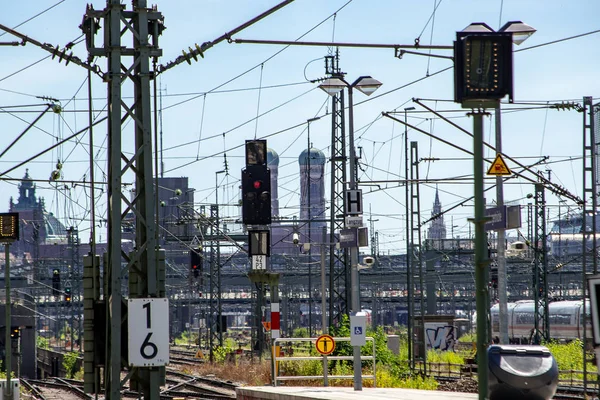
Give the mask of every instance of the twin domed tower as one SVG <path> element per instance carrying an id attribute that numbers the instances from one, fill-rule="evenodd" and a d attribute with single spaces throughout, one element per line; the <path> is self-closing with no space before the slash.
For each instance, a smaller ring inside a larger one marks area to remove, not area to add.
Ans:
<path id="1" fill-rule="evenodd" d="M 286 244 L 292 240 L 292 235 L 295 230 L 300 234 L 300 243 L 314 242 L 321 243 L 322 228 L 326 226 L 324 178 L 324 169 L 326 158 L 323 152 L 313 147 L 302 151 L 298 159 L 300 172 L 300 213 L 298 222 L 294 225 L 280 220 L 273 223 L 272 236 L 272 244 L 276 249 L 280 249 L 287 253 Z M 267 150 L 267 163 L 271 173 L 271 202 L 273 218 L 287 217 L 291 219 L 291 216 L 280 214 L 279 206 L 278 181 L 279 155 L 272 149 Z"/>

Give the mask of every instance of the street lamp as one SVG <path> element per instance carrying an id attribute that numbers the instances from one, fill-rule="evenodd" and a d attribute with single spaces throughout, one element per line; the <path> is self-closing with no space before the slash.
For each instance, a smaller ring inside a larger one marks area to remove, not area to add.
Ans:
<path id="1" fill-rule="evenodd" d="M 350 179 L 349 190 L 356 190 L 357 169 L 354 142 L 353 88 L 355 88 L 368 96 L 374 92 L 383 84 L 370 76 L 359 76 L 352 84 L 348 84 L 343 78 L 337 77 L 330 78 L 324 81 L 319 87 L 331 96 L 335 95 L 341 91 L 346 87 L 348 89 L 349 107 L 349 139 L 350 169 Z M 358 267 L 358 247 L 352 246 L 350 250 L 351 278 L 351 302 L 352 312 L 356 314 L 360 312 L 360 297 Z M 354 382 L 354 390 L 362 390 L 362 380 L 361 361 L 360 346 L 353 346 Z"/>

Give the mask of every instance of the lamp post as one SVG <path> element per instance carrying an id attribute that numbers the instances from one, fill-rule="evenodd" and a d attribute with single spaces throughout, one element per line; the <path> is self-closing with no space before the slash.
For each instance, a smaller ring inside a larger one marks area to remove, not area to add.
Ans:
<path id="1" fill-rule="evenodd" d="M 350 172 L 350 176 L 349 189 L 354 191 L 357 187 L 356 181 L 357 177 L 357 167 L 354 143 L 353 98 L 353 89 L 355 88 L 368 96 L 377 90 L 383 84 L 370 76 L 359 76 L 352 84 L 348 84 L 343 78 L 330 78 L 324 81 L 319 87 L 330 95 L 334 95 L 340 92 L 345 86 L 348 90 L 349 108 L 349 154 L 350 160 L 349 164 Z M 360 297 L 358 267 L 358 247 L 354 246 L 350 248 L 351 278 L 351 300 L 352 312 L 356 313 L 360 312 Z M 362 376 L 360 346 L 353 346 L 354 382 L 354 390 L 362 390 Z"/>
<path id="2" fill-rule="evenodd" d="M 497 245 L 498 288 L 499 302 L 499 322 L 500 344 L 509 344 L 508 325 L 508 310 L 507 305 L 508 301 L 507 278 L 505 229 L 498 230 Z M 514 22 L 509 22 L 500 29 L 501 32 L 512 32 L 513 43 L 519 45 L 535 32 L 535 29 L 519 21 Z M 501 107 L 499 102 L 495 112 L 495 140 L 497 153 L 502 153 Z M 496 176 L 496 201 L 498 207 L 504 207 L 503 184 L 503 176 Z"/>
<path id="3" fill-rule="evenodd" d="M 405 156 L 405 198 L 406 220 L 406 267 L 407 301 L 407 354 L 409 366 L 409 370 L 412 372 L 414 367 L 413 358 L 413 324 L 412 320 L 413 316 L 413 279 L 411 257 L 412 259 L 412 249 L 409 232 L 412 227 L 410 226 L 409 209 L 409 184 L 408 179 L 410 170 L 409 161 L 409 156 L 407 114 L 408 111 L 416 110 L 414 106 L 404 108 L 405 132 L 404 142 Z"/>

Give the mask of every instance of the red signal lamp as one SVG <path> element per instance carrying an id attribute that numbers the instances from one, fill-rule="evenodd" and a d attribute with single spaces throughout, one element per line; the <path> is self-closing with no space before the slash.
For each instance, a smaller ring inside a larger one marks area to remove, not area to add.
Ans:
<path id="1" fill-rule="evenodd" d="M 259 189 L 261 186 L 261 181 L 257 181 L 259 180 L 253 182 L 253 186 L 255 189 Z"/>

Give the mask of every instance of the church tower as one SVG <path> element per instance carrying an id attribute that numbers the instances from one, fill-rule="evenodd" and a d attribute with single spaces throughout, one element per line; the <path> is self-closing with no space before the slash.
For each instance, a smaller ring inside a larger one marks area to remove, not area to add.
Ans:
<path id="1" fill-rule="evenodd" d="M 432 221 L 430 226 L 428 230 L 428 239 L 446 239 L 446 227 L 445 227 L 443 215 L 440 215 L 442 211 L 442 207 L 441 203 L 439 199 L 439 193 L 437 187 L 436 189 L 435 198 L 432 211 L 431 216 L 439 215 L 437 218 Z"/>
<path id="2" fill-rule="evenodd" d="M 326 158 L 323 152 L 313 147 L 313 148 L 303 150 L 298 159 L 300 168 L 300 219 L 302 222 L 300 225 L 300 233 L 303 241 L 308 242 L 309 235 L 312 241 L 320 241 L 322 229 L 325 225 L 325 199 L 324 176 L 324 167 Z M 309 219 L 312 222 L 308 223 Z"/>

